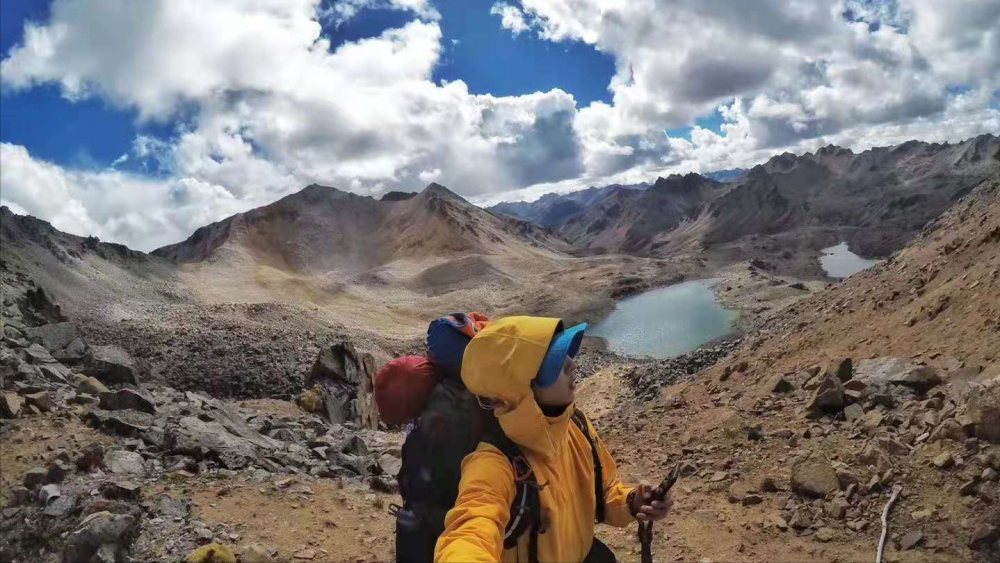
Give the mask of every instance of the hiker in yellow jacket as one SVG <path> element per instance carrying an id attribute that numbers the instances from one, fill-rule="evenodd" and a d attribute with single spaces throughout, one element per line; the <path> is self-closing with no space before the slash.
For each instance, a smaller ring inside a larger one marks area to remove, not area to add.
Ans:
<path id="1" fill-rule="evenodd" d="M 595 519 L 595 468 L 590 442 L 570 419 L 574 412 L 575 360 L 586 324 L 563 330 L 560 319 L 529 317 L 512 317 L 496 321 L 476 335 L 465 350 L 462 368 L 462 381 L 482 402 L 493 406 L 503 432 L 521 449 L 540 486 L 542 532 L 537 535 L 537 561 L 544 562 L 614 561 L 614 555 L 594 537 Z M 513 549 L 504 550 L 504 531 L 511 517 L 510 508 L 515 496 L 515 476 L 511 462 L 494 446 L 483 443 L 464 459 L 458 497 L 445 519 L 445 530 L 436 543 L 435 562 L 529 561 L 529 534 L 524 534 Z M 649 521 L 665 518 L 672 503 L 670 496 L 663 502 L 648 502 L 652 487 L 644 483 L 636 487 L 625 486 L 617 479 L 615 462 L 599 437 L 596 444 L 602 468 L 606 523 L 623 528 L 634 519 Z"/>

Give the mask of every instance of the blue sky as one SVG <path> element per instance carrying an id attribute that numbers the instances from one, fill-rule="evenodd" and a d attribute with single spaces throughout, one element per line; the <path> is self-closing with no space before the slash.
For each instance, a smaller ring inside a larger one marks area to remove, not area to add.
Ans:
<path id="1" fill-rule="evenodd" d="M 607 86 L 615 70 L 613 57 L 583 43 L 555 44 L 524 33 L 517 37 L 499 25 L 497 17 L 490 14 L 490 3 L 464 0 L 447 0 L 434 3 L 441 16 L 445 54 L 434 70 L 433 80 L 464 80 L 472 93 L 512 96 L 559 88 L 573 95 L 578 105 L 584 106 L 595 100 L 611 102 Z M 17 93 L 9 93 L 0 98 L 0 141 L 23 145 L 35 156 L 69 167 L 97 169 L 109 166 L 129 150 L 137 134 L 168 136 L 178 121 L 139 123 L 137 111 L 115 107 L 98 98 L 73 101 L 65 99 L 57 86 L 49 85 Z M 341 44 L 379 35 L 385 30 L 401 27 L 413 19 L 412 13 L 384 8 L 366 10 L 337 27 L 328 21 L 323 30 L 335 47 Z M 48 17 L 50 1 L 13 0 L 0 3 L 0 53 L 23 41 L 25 21 L 43 22 Z M 133 163 L 126 163 L 121 168 L 139 170 Z M 686 135 L 686 127 L 673 132 Z"/>
<path id="2" fill-rule="evenodd" d="M 1000 129 L 1000 1 L 965 0 L 959 12 L 943 1 L 909 0 L 797 0 L 791 10 L 787 0 L 671 0 L 612 2 L 605 0 L 57 0 L 5 0 L 0 3 L 0 204 L 50 221 L 58 228 L 148 250 L 181 240 L 202 225 L 273 201 L 314 182 L 377 198 L 389 190 L 416 191 L 435 181 L 482 205 L 601 185 L 652 181 L 659 176 L 751 166 L 783 152 L 804 153 L 832 143 L 858 150 L 916 140 L 955 142 Z"/>

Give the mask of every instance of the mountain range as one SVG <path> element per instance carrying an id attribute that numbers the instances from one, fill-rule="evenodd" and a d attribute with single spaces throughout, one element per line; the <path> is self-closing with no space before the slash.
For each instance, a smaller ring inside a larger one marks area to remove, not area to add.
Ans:
<path id="1" fill-rule="evenodd" d="M 595 187 L 575 194 L 548 194 L 535 202 L 502 203 L 489 208 L 495 213 L 513 215 L 548 228 L 576 247 L 604 252 L 622 252 L 635 255 L 666 256 L 681 251 L 738 254 L 750 239 L 764 241 L 757 245 L 778 259 L 791 250 L 815 250 L 844 239 L 860 254 L 870 256 L 885 255 L 901 247 L 912 236 L 1000 166 L 1000 138 L 987 134 L 954 145 L 911 141 L 897 146 L 875 148 L 859 153 L 832 145 L 800 156 L 784 153 L 744 172 L 719 176 L 728 182 L 692 173 L 659 178 L 652 185 Z"/>

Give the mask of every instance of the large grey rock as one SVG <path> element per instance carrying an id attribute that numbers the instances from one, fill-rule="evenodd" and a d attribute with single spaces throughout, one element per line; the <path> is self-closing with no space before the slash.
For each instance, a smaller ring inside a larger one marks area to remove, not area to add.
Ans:
<path id="1" fill-rule="evenodd" d="M 943 382 L 938 369 L 931 366 L 917 366 L 891 378 L 890 382 L 896 385 L 906 386 L 920 393 L 924 393 Z"/>
<path id="2" fill-rule="evenodd" d="M 115 384 L 124 383 L 138 385 L 133 359 L 124 350 L 117 346 L 93 346 L 88 352 L 83 374 L 94 377 L 107 384 Z"/>
<path id="3" fill-rule="evenodd" d="M 42 364 L 55 362 L 49 351 L 44 347 L 38 344 L 33 344 L 24 350 L 25 358 L 29 363 L 36 366 Z"/>
<path id="4" fill-rule="evenodd" d="M 76 338 L 63 349 L 57 350 L 52 353 L 54 359 L 63 363 L 71 365 L 77 365 L 85 359 L 88 348 L 85 342 L 80 338 Z"/>
<path id="5" fill-rule="evenodd" d="M 138 436 L 152 426 L 154 419 L 152 415 L 134 410 L 113 411 L 99 410 L 93 410 L 88 413 L 86 419 L 91 426 L 103 431 L 125 437 L 134 437 Z"/>
<path id="6" fill-rule="evenodd" d="M 400 459 L 388 454 L 383 454 L 378 461 L 379 465 L 385 474 L 396 476 L 399 473 L 402 463 Z"/>
<path id="7" fill-rule="evenodd" d="M 968 413 L 975 427 L 975 434 L 979 439 L 995 443 L 1000 443 L 1000 385 L 995 385 L 989 388 L 985 388 L 970 397 L 968 405 Z"/>
<path id="8" fill-rule="evenodd" d="M 374 357 L 370 354 L 358 352 L 350 342 L 342 342 L 322 349 L 306 378 L 306 386 L 318 388 L 328 419 L 331 423 L 338 424 L 350 421 L 373 430 L 378 428 L 378 415 L 373 393 L 373 378 L 376 374 Z"/>
<path id="9" fill-rule="evenodd" d="M 107 391 L 100 394 L 100 408 L 107 410 L 135 410 L 155 415 L 156 411 L 155 405 L 152 399 L 146 395 L 137 391 L 130 389 L 123 389 L 116 391 Z"/>
<path id="10" fill-rule="evenodd" d="M 832 465 L 825 460 L 811 459 L 792 466 L 791 483 L 792 491 L 800 495 L 818 498 L 823 498 L 840 487 L 836 472 Z"/>
<path id="11" fill-rule="evenodd" d="M 174 448 L 178 452 L 200 459 L 208 452 L 208 456 L 217 459 L 222 466 L 228 469 L 238 469 L 244 467 L 258 458 L 261 451 L 269 452 L 278 449 L 279 443 L 254 431 L 236 414 L 227 409 L 212 410 L 215 420 L 208 421 L 189 416 L 180 419 Z"/>
<path id="12" fill-rule="evenodd" d="M 134 516 L 126 514 L 115 514 L 105 511 L 91 514 L 84 519 L 73 533 L 67 537 L 63 556 L 64 563 L 76 563 L 91 560 L 103 545 L 124 546 L 128 542 L 137 523 Z"/>
<path id="13" fill-rule="evenodd" d="M 113 474 L 128 475 L 140 475 L 145 472 L 145 468 L 142 457 L 139 453 L 123 450 L 112 450 L 105 453 L 104 458 L 104 464 L 108 471 Z"/>
<path id="14" fill-rule="evenodd" d="M 57 350 L 65 348 L 74 340 L 78 337 L 78 328 L 76 324 L 71 322 L 63 322 L 61 323 L 52 323 L 44 325 L 38 327 L 28 328 L 24 331 L 26 337 L 30 342 L 42 345 L 49 350 Z"/>
<path id="15" fill-rule="evenodd" d="M 55 361 L 54 362 L 40 365 L 38 367 L 42 377 L 51 382 L 56 383 L 64 384 L 68 383 L 73 374 L 67 366 Z"/>

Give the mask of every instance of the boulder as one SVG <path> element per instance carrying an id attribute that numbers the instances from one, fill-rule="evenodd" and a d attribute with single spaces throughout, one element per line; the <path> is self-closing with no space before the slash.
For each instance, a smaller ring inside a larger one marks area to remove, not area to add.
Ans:
<path id="1" fill-rule="evenodd" d="M 85 375 L 94 377 L 107 384 L 138 384 L 133 360 L 124 350 L 117 346 L 94 346 L 88 351 L 84 371 Z"/>
<path id="2" fill-rule="evenodd" d="M 57 350 L 65 348 L 78 337 L 78 329 L 76 324 L 71 322 L 63 322 L 59 323 L 52 323 L 44 325 L 38 327 L 28 328 L 24 330 L 25 337 L 32 343 L 39 344 L 50 350 Z"/>
<path id="3" fill-rule="evenodd" d="M 384 473 L 392 476 L 398 475 L 401 468 L 402 462 L 399 458 L 388 454 L 383 454 L 378 461 L 379 465 Z"/>
<path id="4" fill-rule="evenodd" d="M 24 350 L 25 358 L 32 365 L 38 365 L 55 362 L 55 360 L 46 348 L 38 344 L 33 344 Z"/>
<path id="5" fill-rule="evenodd" d="M 151 414 L 156 414 L 155 404 L 151 398 L 144 394 L 131 389 L 122 389 L 117 391 L 107 391 L 100 394 L 100 408 L 111 411 L 124 410 L 134 410 Z"/>
<path id="6" fill-rule="evenodd" d="M 101 394 L 110 391 L 107 387 L 97 379 L 93 377 L 87 377 L 81 381 L 77 388 L 79 392 L 95 397 L 100 397 Z"/>
<path id="7" fill-rule="evenodd" d="M 99 410 L 93 410 L 86 414 L 86 421 L 93 427 L 105 432 L 125 437 L 137 437 L 152 426 L 154 419 L 152 415 L 134 410 L 113 411 Z"/>
<path id="8" fill-rule="evenodd" d="M 60 362 L 70 365 L 75 365 L 83 361 L 86 357 L 88 348 L 85 342 L 80 338 L 76 338 L 63 349 L 57 350 L 52 353 L 53 358 Z"/>
<path id="9" fill-rule="evenodd" d="M 76 460 L 77 470 L 86 472 L 104 466 L 104 447 L 98 444 L 93 444 L 86 449 Z"/>
<path id="10" fill-rule="evenodd" d="M 791 485 L 792 491 L 800 495 L 816 498 L 823 498 L 840 487 L 836 472 L 832 465 L 824 460 L 811 459 L 792 466 L 791 479 Z"/>
<path id="11" fill-rule="evenodd" d="M 24 399 L 15 393 L 7 391 L 0 393 L 0 415 L 4 418 L 15 418 L 19 417 L 24 406 Z"/>
<path id="12" fill-rule="evenodd" d="M 766 476 L 761 478 L 759 486 L 759 490 L 762 492 L 776 492 L 779 490 L 776 481 L 772 477 Z"/>
<path id="13" fill-rule="evenodd" d="M 922 394 L 943 382 L 938 369 L 931 366 L 917 366 L 909 369 L 900 374 L 889 379 L 892 384 L 908 387 Z"/>
<path id="14" fill-rule="evenodd" d="M 374 356 L 367 353 L 359 353 L 350 342 L 344 341 L 322 349 L 306 379 L 306 386 L 315 386 L 321 396 L 327 418 L 333 425 L 350 421 L 373 430 L 378 428 L 378 415 L 373 393 L 373 379 L 376 373 Z"/>
<path id="15" fill-rule="evenodd" d="M 140 475 L 145 472 L 145 468 L 142 457 L 139 453 L 122 450 L 112 450 L 105 453 L 104 458 L 104 465 L 110 473 L 114 474 L 125 475 L 129 474 L 136 475 Z"/>
<path id="16" fill-rule="evenodd" d="M 923 542 L 924 538 L 923 534 L 918 530 L 913 530 L 902 537 L 899 542 L 901 552 L 903 551 L 909 550 Z"/>
<path id="17" fill-rule="evenodd" d="M 852 404 L 847 406 L 844 410 L 844 414 L 847 421 L 850 422 L 860 419 L 864 416 L 864 411 L 862 407 L 858 404 Z"/>
<path id="18" fill-rule="evenodd" d="M 975 435 L 979 439 L 994 443 L 1000 443 L 1000 385 L 996 384 L 991 387 L 972 394 L 968 403 L 968 414 L 975 426 Z"/>
<path id="19" fill-rule="evenodd" d="M 99 486 L 100 493 L 106 498 L 114 500 L 125 500 L 134 501 L 139 500 L 141 493 L 141 487 L 137 484 L 130 481 L 108 481 Z"/>
<path id="20" fill-rule="evenodd" d="M 213 543 L 198 548 L 187 555 L 184 559 L 184 563 L 236 563 L 236 559 L 234 554 L 229 546 Z"/>
<path id="21" fill-rule="evenodd" d="M 48 474 L 47 468 L 36 467 L 28 471 L 23 478 L 23 483 L 26 488 L 30 490 L 47 482 Z"/>
<path id="22" fill-rule="evenodd" d="M 970 549 L 977 550 L 981 548 L 988 547 L 994 542 L 1000 539 L 1000 529 L 995 525 L 987 523 L 983 523 L 976 528 L 971 537 L 968 545 Z"/>
<path id="23" fill-rule="evenodd" d="M 772 393 L 787 393 L 795 390 L 795 386 L 787 379 L 781 375 L 775 375 L 769 380 L 765 388 Z"/>
<path id="24" fill-rule="evenodd" d="M 39 371 L 44 378 L 51 382 L 64 384 L 68 383 L 73 375 L 70 369 L 61 363 L 55 361 L 48 364 L 43 364 L 39 366 Z"/>
<path id="25" fill-rule="evenodd" d="M 107 511 L 93 513 L 84 518 L 76 530 L 67 537 L 64 550 L 63 559 L 64 563 L 74 563 L 84 561 L 90 561 L 102 546 L 107 545 L 123 548 L 130 538 L 137 523 L 135 517 L 127 514 L 113 514 Z"/>
<path id="26" fill-rule="evenodd" d="M 365 442 L 360 436 L 352 435 L 339 445 L 337 449 L 341 452 L 352 455 L 359 456 L 368 456 L 370 452 Z"/>
<path id="27" fill-rule="evenodd" d="M 278 448 L 279 443 L 250 429 L 239 415 L 222 409 L 213 411 L 217 420 L 207 421 L 191 416 L 180 418 L 175 439 L 175 451 L 201 460 L 207 452 L 209 457 L 216 459 L 225 469 L 239 469 L 248 465 L 259 457 L 259 451 L 272 451 Z"/>
<path id="28" fill-rule="evenodd" d="M 46 481 L 49 483 L 61 483 L 72 470 L 72 468 L 69 464 L 57 459 L 51 463 L 48 467 L 47 477 Z"/>
<path id="29" fill-rule="evenodd" d="M 930 436 L 929 441 L 933 443 L 944 439 L 948 439 L 959 443 L 963 443 L 967 436 L 961 424 L 954 419 L 946 419 L 940 423 Z"/>
<path id="30" fill-rule="evenodd" d="M 946 469 L 954 465 L 954 458 L 951 453 L 945 452 L 933 458 L 933 464 L 937 467 L 941 469 Z"/>
<path id="31" fill-rule="evenodd" d="M 834 376 L 842 382 L 846 382 L 852 379 L 853 375 L 853 363 L 852 358 L 848 357 L 832 361 L 827 368 L 828 373 Z"/>
<path id="32" fill-rule="evenodd" d="M 40 391 L 40 392 L 28 394 L 24 396 L 26 403 L 30 406 L 35 406 L 40 412 L 52 412 L 55 408 L 55 403 L 51 395 L 48 391 Z"/>
<path id="33" fill-rule="evenodd" d="M 818 386 L 814 392 L 812 399 L 806 408 L 808 414 L 812 416 L 818 416 L 824 413 L 833 414 L 840 412 L 845 407 L 845 398 L 843 384 L 835 377 L 828 374 L 822 378 Z"/>

